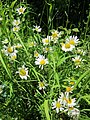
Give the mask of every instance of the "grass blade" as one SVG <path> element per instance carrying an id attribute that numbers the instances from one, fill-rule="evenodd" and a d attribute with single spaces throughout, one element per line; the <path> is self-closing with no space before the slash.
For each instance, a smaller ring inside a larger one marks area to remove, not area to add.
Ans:
<path id="1" fill-rule="evenodd" d="M 49 112 L 47 111 L 49 111 L 48 104 L 48 100 L 45 100 L 44 103 L 44 107 L 47 120 L 50 120 Z"/>
<path id="2" fill-rule="evenodd" d="M 83 78 L 90 72 L 90 69 L 88 70 L 80 76 L 75 85 L 74 88 L 75 89 Z"/>
<path id="3" fill-rule="evenodd" d="M 11 75 L 10 74 L 4 61 L 0 52 L 0 59 L 2 64 L 8 75 L 11 80 Z"/>

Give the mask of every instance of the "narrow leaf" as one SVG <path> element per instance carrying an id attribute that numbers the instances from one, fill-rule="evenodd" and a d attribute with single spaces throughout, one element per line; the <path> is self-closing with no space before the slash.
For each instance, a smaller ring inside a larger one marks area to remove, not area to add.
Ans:
<path id="1" fill-rule="evenodd" d="M 2 64 L 8 75 L 11 80 L 11 75 L 10 74 L 4 61 L 0 52 L 0 59 Z"/>
<path id="2" fill-rule="evenodd" d="M 44 107 L 47 120 L 50 120 L 49 111 L 48 104 L 48 100 L 45 100 L 44 103 Z"/>

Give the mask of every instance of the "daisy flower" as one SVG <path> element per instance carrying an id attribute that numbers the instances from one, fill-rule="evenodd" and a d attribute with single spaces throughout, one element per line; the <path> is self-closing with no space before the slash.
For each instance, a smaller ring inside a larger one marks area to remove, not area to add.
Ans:
<path id="1" fill-rule="evenodd" d="M 77 36 L 71 36 L 65 40 L 67 41 L 65 42 L 68 42 L 72 45 L 74 46 L 77 45 L 78 41 L 79 43 L 79 38 L 78 40 Z"/>
<path id="2" fill-rule="evenodd" d="M 62 43 L 61 46 L 62 44 L 62 50 L 66 52 L 68 51 L 72 51 L 75 47 L 69 43 L 64 43 L 66 44 Z"/>
<path id="3" fill-rule="evenodd" d="M 44 48 L 43 49 L 44 53 L 46 53 L 52 50 L 52 48 L 50 47 L 46 47 Z"/>
<path id="4" fill-rule="evenodd" d="M 47 38 L 42 39 L 43 45 L 48 45 L 50 42 L 51 37 L 49 36 L 47 36 Z"/>
<path id="5" fill-rule="evenodd" d="M 40 66 L 38 67 L 40 68 L 41 67 L 42 70 L 43 68 L 43 66 L 47 64 L 48 64 L 48 59 L 47 58 L 45 59 L 46 58 L 42 55 L 38 55 L 40 56 L 36 59 L 35 64 Z"/>
<path id="6" fill-rule="evenodd" d="M 17 48 L 22 48 L 22 45 L 18 43 L 18 44 L 13 47 Z"/>
<path id="7" fill-rule="evenodd" d="M 47 85 L 47 83 L 46 85 L 44 81 L 41 82 L 40 80 L 39 84 L 39 88 L 40 90 L 44 90 Z"/>
<path id="8" fill-rule="evenodd" d="M 67 105 L 68 107 L 72 107 L 76 105 L 76 102 L 75 104 L 76 100 L 74 97 L 73 99 L 69 98 L 67 100 L 66 98 Z"/>
<path id="9" fill-rule="evenodd" d="M 73 87 L 74 86 L 70 87 L 66 87 L 66 92 L 72 93 Z"/>
<path id="10" fill-rule="evenodd" d="M 40 32 L 41 32 L 42 28 L 39 27 L 41 26 L 36 26 L 38 25 L 34 26 L 33 31 Z"/>
<path id="11" fill-rule="evenodd" d="M 10 57 L 11 60 L 15 60 L 17 57 L 16 53 L 14 53 L 10 55 L 11 59 Z"/>
<path id="12" fill-rule="evenodd" d="M 20 24 L 20 20 L 18 19 L 19 20 L 14 20 L 13 23 L 14 26 L 18 26 Z"/>
<path id="13" fill-rule="evenodd" d="M 51 40 L 55 43 L 56 43 L 61 34 L 61 33 L 56 30 L 55 30 L 51 32 L 52 34 L 51 36 Z"/>
<path id="14" fill-rule="evenodd" d="M 55 99 L 53 103 L 52 101 L 52 109 L 56 109 L 56 112 L 59 113 L 59 109 L 61 111 L 65 110 L 64 109 L 61 102 L 59 98 L 58 99 L 56 102 Z"/>
<path id="15" fill-rule="evenodd" d="M 76 68 L 80 67 L 80 65 L 82 61 L 82 58 L 81 60 L 80 56 L 76 56 L 76 57 L 71 59 L 74 61 Z"/>
<path id="16" fill-rule="evenodd" d="M 13 28 L 13 32 L 18 32 L 20 28 L 19 26 L 14 26 Z"/>
<path id="17" fill-rule="evenodd" d="M 70 86 L 71 85 L 74 85 L 75 83 L 75 81 L 69 81 Z"/>
<path id="18" fill-rule="evenodd" d="M 67 103 L 66 100 L 67 99 L 69 98 L 69 93 L 68 95 L 65 91 L 65 93 L 61 93 L 59 99 L 60 97 L 60 100 L 64 107 L 65 107 L 66 103 Z"/>
<path id="19" fill-rule="evenodd" d="M 25 68 L 24 64 L 21 68 L 18 68 L 18 70 L 20 70 L 15 72 L 20 74 L 18 75 L 22 78 L 20 79 L 26 79 L 26 81 L 28 76 L 29 78 L 28 72 L 28 68 Z"/>
<path id="20" fill-rule="evenodd" d="M 80 114 L 80 112 L 77 108 L 71 107 L 72 108 L 68 108 L 68 114 L 69 116 L 75 118 L 73 119 L 78 120 L 78 118 Z"/>
<path id="21" fill-rule="evenodd" d="M 29 47 L 33 47 L 36 46 L 36 42 L 32 42 L 34 41 L 28 43 Z"/>
<path id="22" fill-rule="evenodd" d="M 21 7 L 16 10 L 18 11 L 19 15 L 24 13 L 24 12 L 26 8 L 25 8 L 21 6 Z"/>
<path id="23" fill-rule="evenodd" d="M 82 49 L 77 48 L 76 53 L 84 56 L 86 52 Z"/>
<path id="24" fill-rule="evenodd" d="M 7 46 L 4 45 L 4 49 L 3 50 L 6 56 L 7 54 L 7 56 L 13 54 L 14 54 L 18 52 L 19 51 L 15 50 L 15 47 L 10 45 L 10 44 Z"/>
<path id="25" fill-rule="evenodd" d="M 39 53 L 36 51 L 34 51 L 34 57 L 38 58 L 39 57 Z"/>

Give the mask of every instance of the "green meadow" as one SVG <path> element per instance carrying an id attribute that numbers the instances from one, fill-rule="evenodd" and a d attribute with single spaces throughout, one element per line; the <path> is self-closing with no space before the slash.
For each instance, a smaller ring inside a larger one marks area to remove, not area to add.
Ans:
<path id="1" fill-rule="evenodd" d="M 90 4 L 89 0 L 77 1 L 73 0 L 45 0 L 39 1 L 19 0 L 0 0 L 0 120 L 90 120 Z"/>

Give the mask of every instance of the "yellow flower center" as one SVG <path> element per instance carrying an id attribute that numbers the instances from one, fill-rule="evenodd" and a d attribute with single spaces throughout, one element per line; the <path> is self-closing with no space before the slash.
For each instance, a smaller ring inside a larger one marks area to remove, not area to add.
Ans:
<path id="1" fill-rule="evenodd" d="M 45 65 L 45 63 L 46 63 L 44 59 L 43 58 L 40 62 L 41 65 Z"/>
<path id="2" fill-rule="evenodd" d="M 23 69 L 20 69 L 19 73 L 21 76 L 25 76 L 26 74 L 26 73 L 25 69 L 21 68 Z"/>
<path id="3" fill-rule="evenodd" d="M 12 58 L 10 59 L 14 60 L 18 57 L 15 55 L 14 55 L 10 57 Z"/>
<path id="4" fill-rule="evenodd" d="M 56 102 L 56 107 L 58 108 L 62 107 L 61 106 L 60 102 Z"/>
<path id="5" fill-rule="evenodd" d="M 68 92 L 72 91 L 72 88 L 70 87 L 66 87 L 66 92 Z"/>
<path id="6" fill-rule="evenodd" d="M 44 87 L 45 86 L 43 82 L 40 82 L 39 85 L 40 87 Z"/>
<path id="7" fill-rule="evenodd" d="M 47 39 L 45 39 L 45 43 L 49 43 L 49 40 Z"/>
<path id="8" fill-rule="evenodd" d="M 76 59 L 75 62 L 75 64 L 80 64 L 81 60 L 80 59 Z"/>
<path id="9" fill-rule="evenodd" d="M 45 48 L 46 51 L 49 51 L 49 48 Z"/>
<path id="10" fill-rule="evenodd" d="M 72 99 L 67 99 L 67 103 L 70 104 L 72 103 Z"/>
<path id="11" fill-rule="evenodd" d="M 73 85 L 76 83 L 73 81 L 71 81 L 70 84 Z"/>
<path id="12" fill-rule="evenodd" d="M 14 27 L 14 31 L 18 31 L 18 28 L 16 27 Z"/>
<path id="13" fill-rule="evenodd" d="M 66 97 L 61 98 L 64 100 L 66 100 Z"/>
<path id="14" fill-rule="evenodd" d="M 33 55 L 36 57 L 40 56 L 39 55 L 37 52 Z"/>
<path id="15" fill-rule="evenodd" d="M 75 41 L 73 39 L 68 42 L 72 45 L 75 45 Z"/>
<path id="16" fill-rule="evenodd" d="M 70 44 L 68 43 L 66 43 L 65 46 L 66 49 L 70 48 Z"/>
<path id="17" fill-rule="evenodd" d="M 18 23 L 20 22 L 16 21 L 16 25 L 20 24 Z"/>
<path id="18" fill-rule="evenodd" d="M 35 45 L 34 42 L 30 42 L 29 45 L 31 47 L 33 47 Z"/>
<path id="19" fill-rule="evenodd" d="M 69 107 L 69 110 L 73 110 L 75 108 L 73 107 Z"/>
<path id="20" fill-rule="evenodd" d="M 13 53 L 13 47 L 8 47 L 7 50 L 9 53 Z"/>
<path id="21" fill-rule="evenodd" d="M 21 9 L 20 7 L 19 12 L 23 13 L 23 11 L 24 11 L 22 7 Z"/>
<path id="22" fill-rule="evenodd" d="M 52 37 L 55 38 L 59 35 L 55 32 L 53 34 L 52 32 Z"/>

